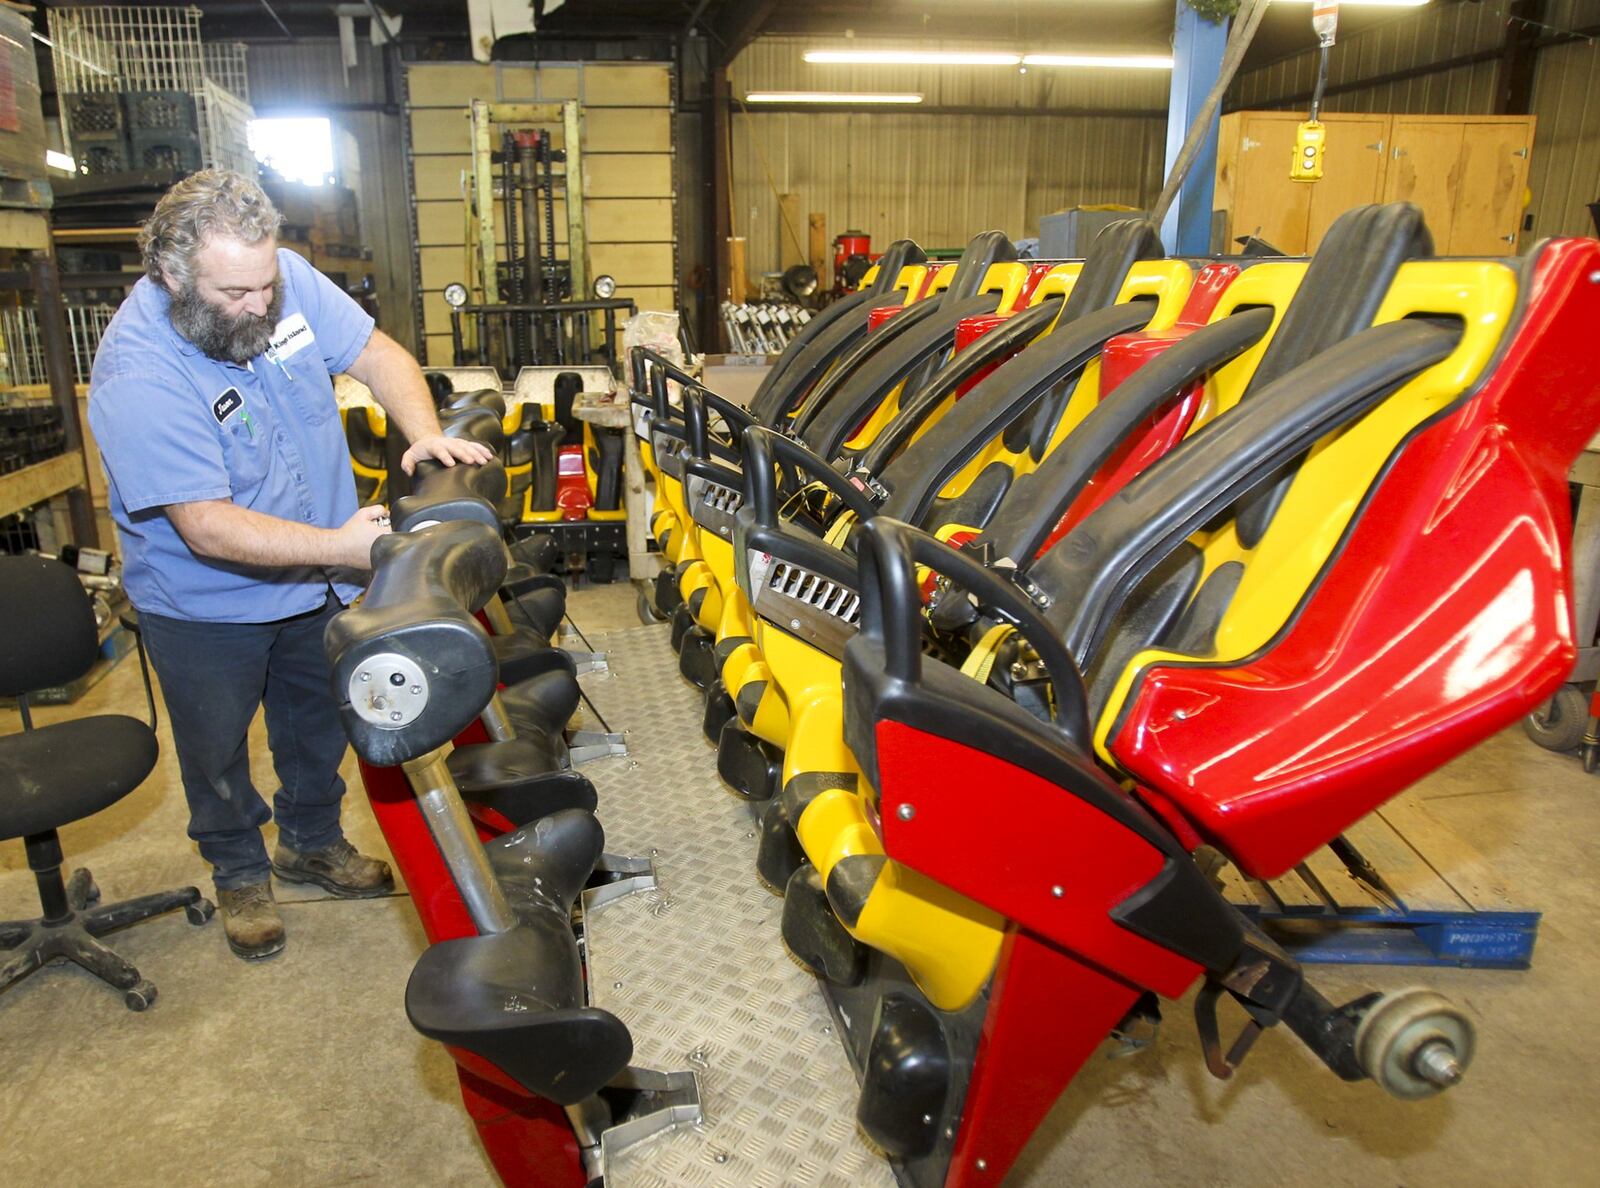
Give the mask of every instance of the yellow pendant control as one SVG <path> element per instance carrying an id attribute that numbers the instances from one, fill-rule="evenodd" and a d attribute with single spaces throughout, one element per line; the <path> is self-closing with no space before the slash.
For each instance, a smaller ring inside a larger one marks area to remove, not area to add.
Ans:
<path id="1" fill-rule="evenodd" d="M 1297 129 L 1290 175 L 1292 181 L 1315 181 L 1323 178 L 1323 158 L 1326 136 L 1326 127 L 1318 121 L 1309 120 L 1300 124 Z"/>

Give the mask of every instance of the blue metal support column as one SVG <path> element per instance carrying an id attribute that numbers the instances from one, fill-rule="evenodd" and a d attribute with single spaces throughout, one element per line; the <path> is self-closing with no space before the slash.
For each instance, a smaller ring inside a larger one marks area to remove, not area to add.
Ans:
<path id="1" fill-rule="evenodd" d="M 1213 23 L 1200 16 L 1183 0 L 1175 0 L 1174 66 L 1169 99 L 1164 177 L 1168 176 L 1207 94 L 1219 78 L 1228 31 L 1228 22 Z M 1169 254 L 1200 256 L 1209 254 L 1218 138 L 1218 118 L 1214 113 L 1203 150 L 1190 171 L 1179 195 L 1160 228 L 1164 246 Z"/>

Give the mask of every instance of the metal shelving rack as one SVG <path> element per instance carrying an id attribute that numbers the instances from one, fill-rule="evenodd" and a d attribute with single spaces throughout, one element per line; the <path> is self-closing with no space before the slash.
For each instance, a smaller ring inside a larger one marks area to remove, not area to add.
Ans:
<path id="1" fill-rule="evenodd" d="M 32 292 L 42 356 L 52 404 L 60 411 L 66 442 L 62 454 L 0 476 L 0 517 L 8 516 L 64 496 L 73 541 L 84 546 L 100 545 L 91 494 L 87 484 L 87 467 L 75 389 L 70 335 L 62 297 L 61 281 L 52 247 L 48 217 L 40 212 L 5 208 L 0 211 L 0 252 L 13 257 L 13 266 L 5 275 L 6 289 Z"/>

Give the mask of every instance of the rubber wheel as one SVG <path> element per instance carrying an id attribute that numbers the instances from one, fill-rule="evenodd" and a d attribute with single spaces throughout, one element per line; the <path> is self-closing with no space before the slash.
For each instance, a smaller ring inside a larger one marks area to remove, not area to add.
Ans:
<path id="1" fill-rule="evenodd" d="M 1548 700 L 1537 707 L 1523 719 L 1523 728 L 1528 737 L 1543 748 L 1557 752 L 1568 752 L 1578 747 L 1583 740 L 1589 715 L 1589 700 L 1578 686 L 1569 684 L 1563 686 Z"/>
<path id="2" fill-rule="evenodd" d="M 657 611 L 648 595 L 641 589 L 637 594 L 636 603 L 637 614 L 642 623 L 646 625 L 652 625 L 665 621 L 667 616 L 661 614 Z"/>
<path id="3" fill-rule="evenodd" d="M 155 1001 L 157 997 L 157 988 L 152 982 L 141 980 L 125 992 L 124 999 L 127 1008 L 135 1012 L 142 1012 L 149 1008 Z"/>

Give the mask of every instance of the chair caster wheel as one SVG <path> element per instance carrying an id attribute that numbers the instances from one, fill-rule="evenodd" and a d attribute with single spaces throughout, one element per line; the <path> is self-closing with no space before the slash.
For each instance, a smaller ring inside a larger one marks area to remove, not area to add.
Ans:
<path id="1" fill-rule="evenodd" d="M 82 910 L 100 901 L 101 893 L 90 871 L 83 867 L 74 870 L 68 880 L 66 890 L 69 903 L 75 910 Z"/>
<path id="2" fill-rule="evenodd" d="M 147 980 L 141 980 L 125 992 L 124 999 L 127 1008 L 135 1012 L 142 1012 L 149 1008 L 156 1000 L 158 992 L 156 986 Z"/>
<path id="3" fill-rule="evenodd" d="M 215 905 L 212 901 L 202 898 L 197 902 L 185 906 L 185 915 L 189 923 L 196 926 L 205 925 L 214 915 L 216 910 Z"/>

